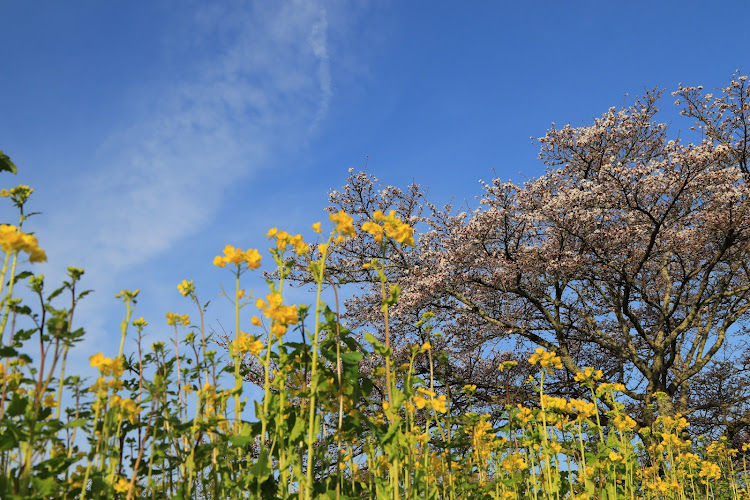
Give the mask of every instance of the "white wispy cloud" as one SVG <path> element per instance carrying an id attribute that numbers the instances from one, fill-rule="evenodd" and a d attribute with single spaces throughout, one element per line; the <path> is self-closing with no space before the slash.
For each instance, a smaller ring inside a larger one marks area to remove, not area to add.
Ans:
<path id="1" fill-rule="evenodd" d="M 325 119 L 333 95 L 327 38 L 330 3 L 300 2 L 212 5 L 197 11 L 191 22 L 171 41 L 174 57 L 185 57 L 183 75 L 173 80 L 169 75 L 155 88 L 154 105 L 123 130 L 114 130 L 106 143 L 98 146 L 97 163 L 82 166 L 80 178 L 73 179 L 54 202 L 56 207 L 37 224 L 51 259 L 45 270 L 54 277 L 67 265 L 76 264 L 86 268 L 86 286 L 103 292 L 92 300 L 84 321 L 95 331 L 104 318 L 92 312 L 112 303 L 111 292 L 124 274 L 173 248 L 187 236 L 198 233 L 216 218 L 224 190 L 266 167 L 274 152 L 304 142 Z"/>

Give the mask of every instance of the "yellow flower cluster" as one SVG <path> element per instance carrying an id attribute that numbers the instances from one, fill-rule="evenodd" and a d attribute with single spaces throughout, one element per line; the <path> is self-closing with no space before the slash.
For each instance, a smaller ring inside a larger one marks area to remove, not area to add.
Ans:
<path id="1" fill-rule="evenodd" d="M 561 358 L 557 356 L 554 352 L 547 352 L 543 347 L 538 347 L 529 359 L 529 363 L 533 365 L 539 363 L 539 365 L 550 374 L 553 368 L 558 369 L 562 368 Z"/>
<path id="2" fill-rule="evenodd" d="M 109 402 L 110 407 L 119 407 L 118 415 L 123 420 L 128 419 L 131 423 L 135 424 L 139 415 L 142 410 L 137 404 L 137 403 L 130 398 L 123 399 L 118 395 L 113 395 Z"/>
<path id="3" fill-rule="evenodd" d="M 626 389 L 624 385 L 620 383 L 603 383 L 597 387 L 596 392 L 597 397 L 602 397 L 607 394 L 610 399 L 615 392 L 624 393 Z"/>
<path id="4" fill-rule="evenodd" d="M 133 321 L 132 324 L 134 326 L 141 329 L 148 325 L 148 322 L 143 317 L 139 317 L 139 318 Z"/>
<path id="5" fill-rule="evenodd" d="M 227 400 L 231 391 L 225 390 L 219 390 L 218 392 L 214 386 L 206 382 L 203 387 L 198 393 L 204 404 L 202 413 L 203 417 L 209 420 L 214 419 L 219 430 L 223 432 L 228 432 L 230 428 L 229 422 L 225 416 Z"/>
<path id="6" fill-rule="evenodd" d="M 102 353 L 98 353 L 90 357 L 90 365 L 95 368 L 98 368 L 100 372 L 103 376 L 107 376 L 111 375 L 115 377 L 120 377 L 124 370 L 122 358 L 106 358 Z"/>
<path id="7" fill-rule="evenodd" d="M 261 341 L 245 332 L 240 332 L 235 342 L 235 351 L 241 354 L 249 353 L 257 356 L 263 348 L 263 344 Z"/>
<path id="8" fill-rule="evenodd" d="M 189 315 L 186 314 L 180 315 L 176 313 L 168 312 L 167 311 L 166 316 L 168 325 L 172 326 L 173 325 L 182 325 L 186 326 L 190 324 Z"/>
<path id="9" fill-rule="evenodd" d="M 282 304 L 282 295 L 278 292 L 273 292 L 266 296 L 267 302 L 260 298 L 256 301 L 256 305 L 259 309 L 263 310 L 263 314 L 268 318 L 272 319 L 273 323 L 271 327 L 271 332 L 279 338 L 286 332 L 287 326 L 297 324 L 298 320 L 298 311 L 296 306 L 288 306 Z M 254 324 L 260 322 L 253 319 Z"/>
<path id="10" fill-rule="evenodd" d="M 58 406 L 58 402 L 55 399 L 55 398 L 54 394 L 47 394 L 42 401 L 42 406 L 50 408 L 54 408 Z"/>
<path id="11" fill-rule="evenodd" d="M 16 226 L 5 224 L 0 224 L 0 248 L 7 254 L 19 251 L 23 251 L 29 254 L 29 258 L 30 262 L 44 262 L 47 260 L 46 253 L 38 246 L 38 242 L 36 237 L 30 234 L 24 233 L 18 230 Z"/>
<path id="12" fill-rule="evenodd" d="M 177 287 L 180 293 L 185 297 L 192 294 L 195 290 L 195 286 L 192 280 L 188 281 L 184 279 Z"/>
<path id="13" fill-rule="evenodd" d="M 304 242 L 301 233 L 293 236 L 285 231 L 279 231 L 276 227 L 272 227 L 265 235 L 270 238 L 275 237 L 276 239 L 276 246 L 278 250 L 282 250 L 286 248 L 287 245 L 291 245 L 297 255 L 302 255 L 308 253 L 311 247 Z"/>
<path id="14" fill-rule="evenodd" d="M 91 392 L 98 393 L 99 396 L 106 397 L 110 389 L 114 392 L 121 390 L 123 386 L 122 380 L 118 379 L 112 379 L 108 380 L 104 377 L 98 377 L 95 383 L 88 390 Z"/>
<path id="15" fill-rule="evenodd" d="M 341 236 L 348 237 L 355 237 L 356 233 L 355 229 L 353 225 L 353 220 L 351 216 L 347 214 L 341 209 L 338 213 L 329 215 L 329 219 L 336 224 L 335 229 Z"/>
<path id="16" fill-rule="evenodd" d="M 223 251 L 225 256 L 216 256 L 213 261 L 214 266 L 224 267 L 228 264 L 234 264 L 238 267 L 245 263 L 249 269 L 256 269 L 260 266 L 261 256 L 256 249 L 249 249 L 243 252 L 240 248 L 236 248 L 230 245 L 226 245 Z"/>
<path id="17" fill-rule="evenodd" d="M 437 412 L 446 414 L 447 410 L 446 404 L 447 400 L 445 395 L 436 396 L 434 391 L 419 386 L 417 394 L 413 396 L 413 403 L 418 409 L 422 409 L 429 404 L 430 407 Z"/>
<path id="18" fill-rule="evenodd" d="M 378 210 L 373 213 L 373 221 L 366 222 L 362 225 L 362 229 L 372 235 L 376 242 L 382 243 L 385 236 L 400 243 L 410 246 L 414 246 L 414 229 L 395 216 L 395 211 L 391 210 L 388 215 L 384 215 L 382 211 Z M 382 225 L 378 224 L 380 221 Z"/>
<path id="19" fill-rule="evenodd" d="M 465 431 L 471 436 L 474 452 L 479 463 L 485 463 L 489 461 L 491 452 L 491 448 L 496 436 L 492 424 L 488 421 L 489 415 L 483 413 L 477 423 Z"/>
<path id="20" fill-rule="evenodd" d="M 675 491 L 679 491 L 680 487 L 679 483 L 677 481 L 669 479 L 655 478 L 655 480 L 643 482 L 646 489 L 652 492 L 658 493 L 662 495 L 666 495 L 671 492 Z"/>
<path id="21" fill-rule="evenodd" d="M 129 481 L 128 481 L 124 478 L 119 478 L 114 484 L 113 486 L 116 492 L 119 493 L 127 493 L 129 489 Z"/>
<path id="22" fill-rule="evenodd" d="M 9 197 L 19 205 L 23 205 L 28 199 L 34 190 L 27 185 L 19 185 L 9 190 L 5 189 L 0 190 L 0 196 L 5 197 Z"/>
<path id="23" fill-rule="evenodd" d="M 721 476 L 721 468 L 717 464 L 707 461 L 703 461 L 701 465 L 701 469 L 699 473 L 700 477 L 705 478 L 700 481 L 704 484 L 707 484 L 708 481 L 713 481 L 718 480 Z"/>
<path id="24" fill-rule="evenodd" d="M 529 408 L 520 404 L 517 405 L 518 410 L 514 416 L 520 421 L 523 426 L 526 426 L 534 417 L 534 412 Z"/>
<path id="25" fill-rule="evenodd" d="M 617 414 L 612 421 L 613 426 L 620 432 L 627 431 L 631 431 L 635 429 L 636 423 L 630 416 Z"/>
<path id="26" fill-rule="evenodd" d="M 502 462 L 502 466 L 504 470 L 510 474 L 512 474 L 518 471 L 522 471 L 526 470 L 528 466 L 522 454 L 523 453 L 515 452 L 510 454 L 503 458 Z"/>
<path id="27" fill-rule="evenodd" d="M 599 380 L 604 376 L 602 370 L 596 370 L 592 367 L 586 367 L 583 372 L 578 372 L 573 379 L 577 382 L 587 382 L 591 381 L 595 382 Z"/>

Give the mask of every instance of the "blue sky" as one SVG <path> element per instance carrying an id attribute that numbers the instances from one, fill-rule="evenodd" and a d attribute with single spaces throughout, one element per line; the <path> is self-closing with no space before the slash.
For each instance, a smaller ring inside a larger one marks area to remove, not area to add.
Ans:
<path id="1" fill-rule="evenodd" d="M 89 336 L 79 356 L 117 346 L 121 306 L 113 297 L 121 288 L 142 289 L 136 316 L 146 316 L 151 341 L 167 336 L 165 312 L 196 313 L 175 289 L 181 279 L 195 279 L 201 300 L 214 300 L 206 320 L 231 330 L 231 316 L 217 298 L 221 283 L 230 284 L 230 275 L 210 264 L 225 244 L 266 249 L 265 231 L 272 226 L 310 235 L 309 225 L 324 218 L 328 191 L 344 184 L 348 168 L 360 169 L 369 155 L 368 170 L 386 183 L 404 185 L 413 180 L 429 188 L 431 201 L 470 200 L 481 192 L 478 181 L 498 176 L 519 181 L 542 173 L 531 138 L 543 135 L 551 123 L 580 125 L 657 85 L 671 92 L 681 83 L 711 88 L 727 84 L 736 68 L 749 72 L 746 32 L 737 21 L 749 17 L 750 5 L 743 2 L 576 1 L 478 2 L 418 1 L 336 2 L 58 1 L 0 2 L 0 147 L 20 168 L 18 177 L 2 176 L 2 188 L 24 183 L 36 188 L 32 208 L 44 213 L 28 222 L 48 254 L 50 262 L 36 267 L 54 283 L 69 265 L 86 268 L 84 286 L 96 290 L 82 305 L 79 317 Z M 668 96 L 662 103 L 666 119 L 677 121 Z M 259 295 L 265 285 L 247 282 Z M 8 208 L 3 219 L 15 220 Z"/>

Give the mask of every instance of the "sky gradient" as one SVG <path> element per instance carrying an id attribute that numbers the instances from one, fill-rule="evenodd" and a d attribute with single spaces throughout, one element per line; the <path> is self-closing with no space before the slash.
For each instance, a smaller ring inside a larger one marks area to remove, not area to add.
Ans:
<path id="1" fill-rule="evenodd" d="M 482 181 L 497 176 L 519 182 L 542 174 L 533 137 L 542 136 L 552 123 L 583 125 L 613 106 L 620 107 L 654 86 L 665 89 L 664 120 L 683 126 L 668 94 L 679 85 L 726 86 L 735 70 L 749 71 L 746 30 L 735 20 L 748 18 L 750 5 L 745 2 L 458 2 L 438 1 L 321 2 L 73 1 L 0 2 L 3 28 L 0 32 L 0 148 L 20 167 L 18 176 L 4 175 L 1 188 L 27 183 L 35 189 L 31 208 L 44 214 L 27 221 L 49 256 L 49 263 L 34 266 L 55 284 L 69 265 L 86 268 L 83 285 L 96 291 L 82 303 L 79 318 L 89 339 L 80 353 L 81 358 L 118 343 L 122 306 L 113 297 L 121 288 L 142 289 L 135 316 L 146 316 L 150 340 L 168 338 L 165 312 L 196 313 L 175 287 L 183 279 L 195 279 L 201 301 L 213 300 L 207 319 L 213 329 L 230 331 L 233 319 L 218 297 L 221 283 L 230 284 L 230 274 L 210 264 L 225 245 L 266 249 L 264 234 L 271 226 L 312 236 L 309 225 L 324 218 L 328 191 L 344 184 L 349 168 L 366 168 L 386 183 L 404 186 L 413 180 L 429 189 L 429 199 L 439 205 L 449 201 L 474 206 Z M 246 283 L 258 295 L 266 293 L 263 282 Z M 5 206 L 3 221 L 15 222 L 15 214 Z"/>

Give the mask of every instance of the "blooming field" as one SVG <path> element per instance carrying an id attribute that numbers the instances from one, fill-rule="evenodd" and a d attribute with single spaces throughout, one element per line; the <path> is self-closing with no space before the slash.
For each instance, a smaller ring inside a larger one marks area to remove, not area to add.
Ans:
<path id="1" fill-rule="evenodd" d="M 726 442 L 690 442 L 684 438 L 687 421 L 678 415 L 659 415 L 652 427 L 639 429 L 618 401 L 619 385 L 599 382 L 603 374 L 592 366 L 577 374 L 574 380 L 589 391 L 586 399 L 565 399 L 545 394 L 545 377 L 562 367 L 560 357 L 539 347 L 528 361 L 539 369 L 527 382 L 539 396 L 533 404 L 510 406 L 495 416 L 456 409 L 433 367 L 438 356 L 429 340 L 411 347 L 409 362 L 393 367 L 388 310 L 399 300 L 399 286 L 386 280 L 385 257 L 389 249 L 415 245 L 414 230 L 394 213 L 375 212 L 360 228 L 375 240 L 382 252 L 366 266 L 380 277 L 383 336 L 358 336 L 339 321 L 338 304 L 326 305 L 321 298 L 323 288 L 330 285 L 325 265 L 331 251 L 357 233 L 350 216 L 342 210 L 329 216 L 331 228 L 327 235 L 321 223 L 312 224 L 321 241 L 309 242 L 274 227 L 266 234 L 272 245 L 270 256 L 278 278 L 261 297 L 249 297 L 243 286 L 243 274 L 262 268 L 261 253 L 227 245 L 212 263 L 230 272 L 236 288 L 226 294 L 234 302 L 234 335 L 226 342 L 230 363 L 220 362 L 215 339 L 205 333 L 202 304 L 191 280 L 177 284 L 177 292 L 195 305 L 197 322 L 184 314 L 165 314 L 175 338 L 144 346 L 140 338 L 148 321 L 133 314 L 138 290 L 120 292 L 125 310 L 119 351 L 94 354 L 89 363 L 100 372 L 96 380 L 82 379 L 65 365 L 69 353 L 84 333 L 71 323 L 77 302 L 86 294 L 77 291 L 84 271 L 69 267 L 67 281 L 50 293 L 27 264 L 47 259 L 36 238 L 24 230 L 25 208 L 33 189 L 22 185 L 3 192 L 21 212 L 17 226 L 0 225 L 0 243 L 4 256 L 0 286 L 2 339 L 0 373 L 0 498 L 326 498 L 659 499 L 750 498 L 746 484 L 744 452 L 729 448 Z M 284 303 L 284 285 L 293 267 L 304 261 L 317 293 L 309 306 Z M 263 399 L 249 403 L 243 395 L 250 366 L 259 367 Z M 29 306 L 17 298 L 17 287 L 28 286 L 44 308 Z M 428 336 L 438 336 L 428 312 L 419 323 Z M 124 340 L 131 335 L 139 341 L 136 353 L 123 352 Z M 415 361 L 426 361 L 428 376 L 416 376 Z M 376 359 L 379 367 L 371 372 L 361 369 L 364 359 Z M 17 329 L 21 316 L 30 316 L 35 328 Z M 460 390 L 470 401 L 477 388 L 469 383 Z M 498 377 L 514 367 L 511 361 L 498 366 Z M 40 346 L 33 360 L 28 354 L 32 344 Z"/>

